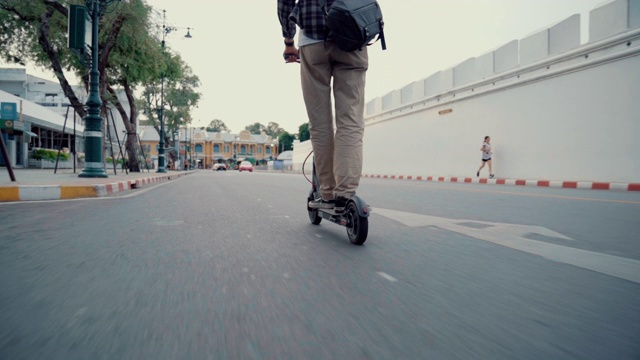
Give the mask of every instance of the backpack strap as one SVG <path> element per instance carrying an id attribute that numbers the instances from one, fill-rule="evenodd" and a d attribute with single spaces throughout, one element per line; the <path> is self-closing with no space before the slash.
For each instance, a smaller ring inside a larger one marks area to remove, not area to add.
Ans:
<path id="1" fill-rule="evenodd" d="M 384 34 L 384 22 L 382 21 L 380 21 L 380 33 L 378 37 L 381 42 L 382 50 L 386 50 L 387 49 Z"/>
<path id="2" fill-rule="evenodd" d="M 322 12 L 323 12 L 325 21 L 324 30 L 324 44 L 326 50 L 326 45 L 330 30 L 329 31 L 328 22 L 328 9 L 326 9 L 326 0 L 319 0 L 319 4 Z"/>

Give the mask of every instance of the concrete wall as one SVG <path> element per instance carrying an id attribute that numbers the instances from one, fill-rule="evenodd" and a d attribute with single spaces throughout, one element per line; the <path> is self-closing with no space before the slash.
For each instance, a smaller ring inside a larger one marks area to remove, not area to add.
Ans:
<path id="1" fill-rule="evenodd" d="M 465 61 L 371 100 L 366 104 L 363 175 L 473 177 L 481 163 L 480 148 L 485 135 L 492 136 L 494 171 L 498 178 L 546 180 L 621 182 L 640 182 L 640 0 L 615 0 L 591 11 L 589 22 L 589 41 L 580 45 L 580 15 L 575 15 L 523 39 L 512 41 L 493 51 Z M 298 171 L 311 146 L 309 141 L 294 146 L 294 168 Z"/>
<path id="2" fill-rule="evenodd" d="M 595 67 L 533 83 L 452 103 L 447 103 L 367 126 L 365 134 L 365 155 L 364 174 L 473 177 L 480 163 L 480 148 L 485 135 L 491 135 L 494 148 L 494 171 L 500 178 L 636 182 L 640 179 L 640 104 L 637 100 L 640 93 L 640 58 L 636 56 L 607 66 Z M 440 111 L 449 109 L 450 113 L 439 115 Z"/>
<path id="3" fill-rule="evenodd" d="M 311 141 L 298 142 L 297 139 L 294 143 L 294 149 L 292 157 L 292 164 L 293 170 L 298 172 L 302 172 L 304 163 L 304 173 L 309 174 L 309 178 L 311 178 L 310 174 L 312 174 L 313 154 L 309 155 L 312 151 Z"/>
<path id="4" fill-rule="evenodd" d="M 23 83 L 4 81 L 0 81 L 0 89 L 12 95 L 20 97 L 24 97 L 25 95 L 25 89 L 22 84 Z"/>
<path id="5" fill-rule="evenodd" d="M 494 148 L 494 173 L 505 178 L 589 181 L 636 182 L 640 179 L 640 65 L 640 0 L 616 0 L 590 12 L 589 42 L 580 46 L 580 15 L 575 15 L 523 39 L 512 41 L 494 51 L 466 61 L 368 102 L 366 108 L 365 159 L 363 175 L 452 176 L 464 177 L 473 176 L 480 164 L 480 146 L 485 135 L 491 135 Z"/>
<path id="6" fill-rule="evenodd" d="M 11 94 L 12 95 L 24 98 L 26 95 L 26 90 L 24 85 L 27 77 L 26 70 L 22 69 L 8 68 L 0 68 L 0 89 Z"/>

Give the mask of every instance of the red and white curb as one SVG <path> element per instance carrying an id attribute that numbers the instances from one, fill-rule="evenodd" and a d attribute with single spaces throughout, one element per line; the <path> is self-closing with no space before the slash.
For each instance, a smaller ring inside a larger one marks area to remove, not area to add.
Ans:
<path id="1" fill-rule="evenodd" d="M 504 179 L 471 178 L 469 177 L 439 177 L 429 176 L 425 177 L 421 176 L 371 175 L 363 175 L 364 178 L 403 180 L 426 181 L 454 183 L 468 183 L 479 184 L 502 185 L 525 186 L 531 186 L 555 188 L 566 188 L 583 189 L 604 190 L 640 191 L 640 183 L 623 183 L 601 182 L 567 181 L 545 180 Z"/>

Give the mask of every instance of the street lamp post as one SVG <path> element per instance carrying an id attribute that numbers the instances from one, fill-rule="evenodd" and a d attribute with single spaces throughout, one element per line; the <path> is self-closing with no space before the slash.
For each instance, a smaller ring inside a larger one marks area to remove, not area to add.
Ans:
<path id="1" fill-rule="evenodd" d="M 158 168 L 157 173 L 166 173 L 165 158 L 165 145 L 164 116 L 164 82 L 165 78 L 164 71 L 161 75 L 161 104 L 159 117 L 160 123 L 160 136 L 158 158 Z M 165 26 L 166 10 L 163 10 L 162 40 L 161 45 L 163 53 L 165 48 L 165 36 L 171 32 L 179 29 L 180 28 Z M 190 29 L 191 28 L 187 28 L 188 30 L 185 36 L 187 38 L 191 38 Z"/>
<path id="2" fill-rule="evenodd" d="M 112 3 L 120 0 L 86 0 L 86 7 L 91 16 L 92 27 L 91 36 L 92 40 L 91 44 L 91 62 L 89 95 L 86 104 L 88 108 L 88 115 L 84 117 L 85 123 L 84 137 L 85 159 L 84 168 L 78 177 L 87 178 L 107 178 L 108 176 L 103 167 L 102 154 L 103 156 L 103 120 L 100 114 L 100 110 L 102 103 L 99 92 L 99 80 L 100 74 L 98 68 L 98 58 L 99 20 L 107 6 Z"/>
<path id="3" fill-rule="evenodd" d="M 174 144 L 176 151 L 176 160 L 174 168 L 176 170 L 181 170 L 179 169 L 180 163 L 180 155 L 179 136 L 179 126 L 173 133 L 174 137 L 173 138 Z"/>
<path id="4" fill-rule="evenodd" d="M 164 71 L 161 75 L 161 103 L 159 115 L 160 125 L 160 134 L 158 156 L 158 166 L 157 173 L 166 173 L 165 162 L 165 152 L 164 129 Z M 164 53 L 165 45 L 165 35 L 169 33 L 171 28 L 165 26 L 166 10 L 163 10 L 163 21 L 162 40 L 161 45 L 163 54 Z"/>
<path id="5" fill-rule="evenodd" d="M 191 130 L 190 135 L 189 149 L 190 155 L 190 163 L 189 165 L 190 169 L 193 169 L 193 165 L 194 159 L 193 160 L 194 152 L 193 143 L 195 131 L 195 128 L 192 127 L 190 130 Z"/>

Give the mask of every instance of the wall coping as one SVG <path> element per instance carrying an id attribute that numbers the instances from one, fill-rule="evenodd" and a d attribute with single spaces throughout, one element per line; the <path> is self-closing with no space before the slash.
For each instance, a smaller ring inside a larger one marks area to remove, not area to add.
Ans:
<path id="1" fill-rule="evenodd" d="M 624 44 L 630 46 L 633 41 L 640 39 L 640 29 L 636 29 L 588 44 L 561 54 L 548 57 L 518 68 L 506 71 L 475 82 L 459 86 L 438 94 L 417 99 L 405 104 L 369 115 L 364 116 L 366 126 L 385 121 L 412 113 L 456 102 L 465 99 L 528 84 L 532 82 L 591 67 L 604 63 L 613 61 L 640 54 L 640 46 L 632 47 L 596 58 L 543 73 L 524 79 L 520 79 L 521 75 L 534 72 L 543 69 L 548 70 L 552 66 L 566 63 L 579 58 L 589 59 L 589 54 L 609 49 Z M 504 81 L 515 77 L 520 80 L 496 86 L 497 82 Z M 456 95 L 468 91 L 473 93 L 466 96 L 456 98 Z M 475 89 L 489 85 L 494 87 L 475 91 Z M 384 97 L 378 97 L 370 101 L 380 100 Z M 443 101 L 439 101 L 446 97 L 451 97 Z M 428 105 L 426 104 L 434 101 L 436 102 Z"/>

